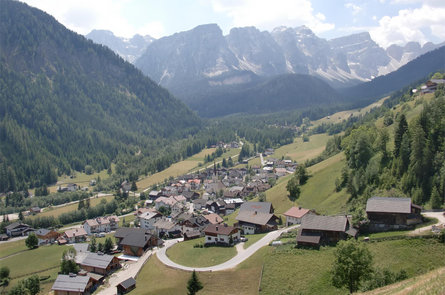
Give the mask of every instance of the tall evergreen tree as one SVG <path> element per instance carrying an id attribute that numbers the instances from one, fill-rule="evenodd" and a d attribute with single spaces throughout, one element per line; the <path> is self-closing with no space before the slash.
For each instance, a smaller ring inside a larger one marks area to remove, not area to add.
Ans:
<path id="1" fill-rule="evenodd" d="M 394 138 L 394 155 L 395 157 L 399 157 L 401 144 L 402 144 L 403 135 L 407 132 L 408 128 L 408 124 L 406 120 L 406 118 L 404 114 L 402 114 L 399 119 L 399 121 L 396 128 Z"/>
<path id="2" fill-rule="evenodd" d="M 195 295 L 198 291 L 202 289 L 203 287 L 202 283 L 200 281 L 194 269 L 193 272 L 187 284 L 188 295 Z"/>

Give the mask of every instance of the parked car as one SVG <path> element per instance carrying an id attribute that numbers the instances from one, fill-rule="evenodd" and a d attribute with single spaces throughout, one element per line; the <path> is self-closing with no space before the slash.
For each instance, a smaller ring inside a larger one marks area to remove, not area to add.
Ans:
<path id="1" fill-rule="evenodd" d="M 247 242 L 248 240 L 249 239 L 243 236 L 241 236 L 240 239 L 241 242 Z"/>

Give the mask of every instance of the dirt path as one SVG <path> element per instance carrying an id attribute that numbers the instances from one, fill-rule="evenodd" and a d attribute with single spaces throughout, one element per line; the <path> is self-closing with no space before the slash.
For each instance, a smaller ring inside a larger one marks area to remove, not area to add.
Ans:
<path id="1" fill-rule="evenodd" d="M 423 215 L 430 218 L 434 218 L 438 219 L 438 223 L 434 224 L 434 226 L 437 226 L 442 224 L 445 225 L 445 219 L 444 212 L 425 212 L 421 214 Z M 421 234 L 427 231 L 431 231 L 433 225 L 429 225 L 429 226 L 422 227 L 414 230 L 411 233 L 410 231 L 410 235 L 416 235 Z"/>
<path id="2" fill-rule="evenodd" d="M 235 267 L 242 262 L 248 258 L 261 248 L 267 245 L 272 241 L 276 239 L 283 233 L 293 229 L 297 228 L 298 224 L 290 227 L 270 232 L 265 236 L 261 239 L 246 249 L 243 248 L 243 243 L 238 244 L 236 248 L 238 252 L 236 256 L 225 262 L 221 264 L 213 266 L 200 268 L 196 267 L 189 267 L 178 264 L 172 261 L 167 257 L 166 253 L 167 249 L 173 245 L 178 242 L 170 243 L 163 248 L 158 251 L 157 254 L 159 260 L 166 265 L 175 268 L 188 271 L 193 271 L 193 270 L 202 272 L 209 271 L 220 271 L 230 269 Z"/>

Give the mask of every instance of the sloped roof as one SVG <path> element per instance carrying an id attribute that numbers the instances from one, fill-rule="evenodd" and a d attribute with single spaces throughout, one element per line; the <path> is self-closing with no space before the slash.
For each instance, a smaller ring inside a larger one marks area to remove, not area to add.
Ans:
<path id="1" fill-rule="evenodd" d="M 88 224 L 91 228 L 93 226 L 97 226 L 99 225 L 97 221 L 95 220 L 97 219 L 89 219 L 84 222 L 84 223 Z"/>
<path id="2" fill-rule="evenodd" d="M 83 227 L 79 228 L 71 229 L 65 231 L 65 235 L 69 238 L 76 236 L 86 236 L 87 234 Z"/>
<path id="3" fill-rule="evenodd" d="M 176 224 L 168 220 L 164 219 L 161 219 L 157 221 L 153 224 L 154 227 L 162 229 L 170 229 L 174 227 L 175 225 Z"/>
<path id="4" fill-rule="evenodd" d="M 86 276 L 76 276 L 62 275 L 58 275 L 58 276 L 52 287 L 52 290 L 68 291 L 75 292 L 84 292 L 90 280 L 90 277 Z"/>
<path id="5" fill-rule="evenodd" d="M 151 235 L 148 230 L 147 230 L 140 228 L 118 228 L 115 233 L 115 237 L 118 238 L 122 238 L 122 240 L 119 244 L 138 247 L 144 247 L 147 243 L 151 236 Z"/>
<path id="6" fill-rule="evenodd" d="M 296 218 L 301 218 L 311 210 L 299 207 L 292 207 L 283 214 L 286 216 L 288 216 Z"/>
<path id="7" fill-rule="evenodd" d="M 221 218 L 218 214 L 214 213 L 210 213 L 212 214 L 204 215 L 204 217 L 212 224 L 218 224 L 222 222 L 223 222 L 223 218 Z"/>
<path id="8" fill-rule="evenodd" d="M 236 216 L 236 220 L 250 223 L 260 225 L 265 225 L 273 218 L 275 218 L 275 215 L 271 213 L 264 213 L 252 211 L 240 211 L 237 217 Z"/>
<path id="9" fill-rule="evenodd" d="M 230 235 L 235 229 L 236 231 L 236 228 L 232 226 L 228 226 L 227 224 L 210 224 L 204 229 L 204 233 L 207 234 L 211 234 Z"/>
<path id="10" fill-rule="evenodd" d="M 343 232 L 347 229 L 348 221 L 347 216 L 321 216 L 317 215 L 307 214 L 302 218 L 301 229 L 319 230 L 328 231 L 339 231 Z"/>
<path id="11" fill-rule="evenodd" d="M 240 207 L 240 213 L 244 211 L 248 211 L 252 212 L 254 211 L 258 213 L 271 213 L 273 212 L 273 208 L 271 203 L 269 202 L 244 202 Z"/>
<path id="12" fill-rule="evenodd" d="M 134 278 L 132 277 L 129 278 L 120 283 L 118 286 L 122 286 L 125 289 L 127 289 L 137 284 L 136 283 L 136 282 Z"/>
<path id="13" fill-rule="evenodd" d="M 407 214 L 411 213 L 411 198 L 404 198 L 382 197 L 373 197 L 367 200 L 366 212 L 373 212 L 396 213 L 407 213 Z"/>
<path id="14" fill-rule="evenodd" d="M 35 234 L 38 236 L 44 236 L 51 232 L 51 230 L 42 228 L 43 229 L 39 229 L 35 231 Z"/>
<path id="15" fill-rule="evenodd" d="M 105 269 L 110 264 L 114 257 L 115 256 L 110 255 L 93 253 L 89 253 L 82 262 L 81 265 L 89 266 L 99 268 Z"/>
<path id="16" fill-rule="evenodd" d="M 5 227 L 6 229 L 11 230 L 21 227 L 25 228 L 29 228 L 30 226 L 21 222 L 15 222 Z"/>

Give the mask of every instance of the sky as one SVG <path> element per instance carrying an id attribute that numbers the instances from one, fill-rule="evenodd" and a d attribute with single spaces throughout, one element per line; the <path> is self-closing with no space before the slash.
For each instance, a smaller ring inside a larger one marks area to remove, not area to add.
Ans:
<path id="1" fill-rule="evenodd" d="M 225 35 L 234 27 L 254 26 L 261 30 L 271 31 L 277 26 L 297 27 L 305 24 L 319 37 L 329 39 L 366 31 L 370 32 L 372 39 L 385 48 L 392 44 L 404 45 L 410 41 L 439 43 L 445 41 L 445 0 L 295 0 L 62 0 L 21 0 L 24 2 L 47 12 L 68 28 L 78 33 L 85 35 L 94 29 L 103 29 L 112 31 L 116 36 L 131 37 L 135 34 L 148 35 L 157 38 L 188 30 L 202 24 L 215 23 L 219 25 Z"/>

